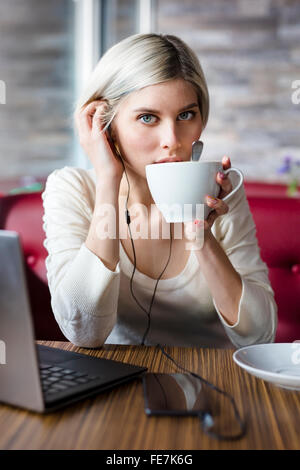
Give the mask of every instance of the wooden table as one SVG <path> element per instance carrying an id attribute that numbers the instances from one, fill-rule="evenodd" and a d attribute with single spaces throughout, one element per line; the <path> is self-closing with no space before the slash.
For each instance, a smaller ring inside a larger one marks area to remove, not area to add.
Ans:
<path id="1" fill-rule="evenodd" d="M 236 365 L 232 358 L 233 350 L 166 347 L 165 350 L 178 362 L 233 395 L 241 415 L 247 420 L 247 435 L 238 441 L 218 441 L 208 436 L 202 431 L 197 417 L 147 417 L 144 411 L 144 403 L 141 380 L 138 379 L 49 415 L 41 415 L 3 405 L 0 406 L 0 449 L 108 449 L 130 450 L 147 449 L 155 450 L 236 449 L 300 449 L 300 392 L 283 390 L 250 375 Z M 131 363 L 148 367 L 149 372 L 181 372 L 155 347 L 107 345 L 100 349 L 89 350 L 76 347 L 69 343 L 44 341 L 39 343 L 74 351 Z M 221 418 L 230 424 L 229 416 L 231 408 L 227 400 L 217 397 L 213 403 L 222 410 Z"/>

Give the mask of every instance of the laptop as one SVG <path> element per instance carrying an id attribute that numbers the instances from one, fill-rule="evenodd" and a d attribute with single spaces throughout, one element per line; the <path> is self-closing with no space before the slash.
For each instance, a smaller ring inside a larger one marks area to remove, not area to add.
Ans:
<path id="1" fill-rule="evenodd" d="M 0 230 L 0 402 L 42 413 L 46 413 L 54 411 L 72 403 L 110 389 L 141 376 L 147 368 L 124 363 L 113 360 L 92 357 L 87 355 L 36 344 L 34 331 L 33 320 L 30 306 L 24 264 L 24 259 L 19 234 L 13 231 Z"/>

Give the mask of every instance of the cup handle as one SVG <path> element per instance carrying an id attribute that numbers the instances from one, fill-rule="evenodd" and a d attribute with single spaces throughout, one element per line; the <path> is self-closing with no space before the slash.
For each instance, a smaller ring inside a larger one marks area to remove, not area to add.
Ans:
<path id="1" fill-rule="evenodd" d="M 240 178 L 240 180 L 236 187 L 227 195 L 221 200 L 225 201 L 227 200 L 236 193 L 240 188 L 244 180 L 243 174 L 242 173 L 239 169 L 232 167 L 224 171 L 223 169 L 223 173 L 225 174 L 227 174 L 230 172 L 235 172 L 239 174 Z"/>

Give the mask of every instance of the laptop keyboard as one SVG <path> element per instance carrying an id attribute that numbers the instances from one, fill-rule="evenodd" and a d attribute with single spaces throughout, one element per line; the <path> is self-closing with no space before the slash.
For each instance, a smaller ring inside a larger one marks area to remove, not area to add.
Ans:
<path id="1" fill-rule="evenodd" d="M 44 364 L 40 364 L 40 374 L 42 385 L 43 392 L 47 397 L 55 393 L 63 391 L 79 385 L 85 384 L 99 378 L 98 376 L 91 376 L 86 373 L 51 365 Z"/>

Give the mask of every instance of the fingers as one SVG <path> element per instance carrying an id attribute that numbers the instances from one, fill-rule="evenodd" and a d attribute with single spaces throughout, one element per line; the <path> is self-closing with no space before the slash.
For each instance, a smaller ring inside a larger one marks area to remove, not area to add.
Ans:
<path id="1" fill-rule="evenodd" d="M 206 197 L 206 204 L 210 207 L 215 211 L 216 217 L 226 214 L 229 210 L 229 208 L 227 204 L 221 199 L 215 198 L 208 195 Z"/>
<path id="2" fill-rule="evenodd" d="M 202 249 L 204 241 L 206 235 L 203 234 L 209 233 L 213 224 L 218 217 L 225 214 L 229 211 L 229 206 L 220 199 L 214 198 L 207 195 L 206 200 L 207 205 L 213 209 L 209 214 L 206 220 L 195 220 L 191 222 L 184 223 L 184 227 L 185 235 L 186 239 L 190 241 L 192 245 L 189 245 L 190 249 Z"/>
<path id="3" fill-rule="evenodd" d="M 206 194 L 205 201 L 208 206 L 213 209 L 209 214 L 205 221 L 199 221 L 200 223 L 196 224 L 198 231 L 201 227 L 205 231 L 210 229 L 217 218 L 228 213 L 229 209 L 228 205 L 221 199 L 232 191 L 232 185 L 229 177 L 222 172 L 218 172 L 216 180 L 221 188 L 219 198 L 213 197 Z M 224 170 L 225 170 L 231 167 L 231 162 L 229 157 L 224 156 L 222 160 L 222 165 Z M 193 237 L 197 231 L 192 225 L 186 227 L 186 236 Z"/>
<path id="4" fill-rule="evenodd" d="M 92 117 L 96 109 L 95 102 L 91 102 L 93 103 L 90 103 L 79 111 L 76 116 L 76 120 L 77 126 L 79 131 L 84 132 L 90 132 L 91 128 L 92 121 Z"/>
<path id="5" fill-rule="evenodd" d="M 232 184 L 230 179 L 228 175 L 227 175 L 222 172 L 218 172 L 216 180 L 218 184 L 219 184 L 221 188 L 220 190 L 219 197 L 222 198 L 224 197 L 232 191 Z M 224 170 L 229 169 L 231 166 L 231 162 L 229 157 L 225 156 L 222 159 L 222 165 Z"/>
<path id="6" fill-rule="evenodd" d="M 196 238 L 196 225 L 194 222 L 190 221 L 191 222 L 185 222 L 184 225 L 184 231 L 186 239 L 190 241 L 194 241 Z"/>
<path id="7" fill-rule="evenodd" d="M 97 106 L 95 112 L 92 117 L 92 136 L 97 137 L 102 130 L 104 126 L 103 121 L 103 115 L 106 105 L 106 103 L 101 103 L 101 104 Z"/>
<path id="8" fill-rule="evenodd" d="M 231 162 L 229 157 L 228 156 L 224 156 L 222 159 L 222 165 L 224 170 L 225 170 L 231 167 Z"/>
<path id="9" fill-rule="evenodd" d="M 204 240 L 204 233 L 207 228 L 209 228 L 207 221 L 195 220 L 196 221 L 184 222 L 184 231 L 185 237 L 188 241 L 185 246 L 186 250 L 201 250 L 203 246 Z"/>
<path id="10" fill-rule="evenodd" d="M 220 185 L 221 189 L 221 193 L 220 196 L 223 197 L 227 194 L 229 194 L 232 190 L 232 185 L 231 181 L 227 175 L 222 172 L 218 172 L 216 182 Z"/>
<path id="11" fill-rule="evenodd" d="M 206 204 L 213 209 L 209 214 L 206 220 L 195 220 L 194 222 L 186 223 L 184 224 L 186 237 L 191 241 L 199 229 L 206 230 L 210 229 L 217 218 L 225 214 L 229 211 L 229 207 L 223 200 L 207 195 L 205 199 Z"/>
<path id="12" fill-rule="evenodd" d="M 90 103 L 86 106 L 77 114 L 76 119 L 78 129 L 79 133 L 84 135 L 89 134 L 92 132 L 94 133 L 96 129 L 101 131 L 102 127 L 101 117 L 103 112 L 103 108 L 107 105 L 104 101 L 97 100 Z"/>

